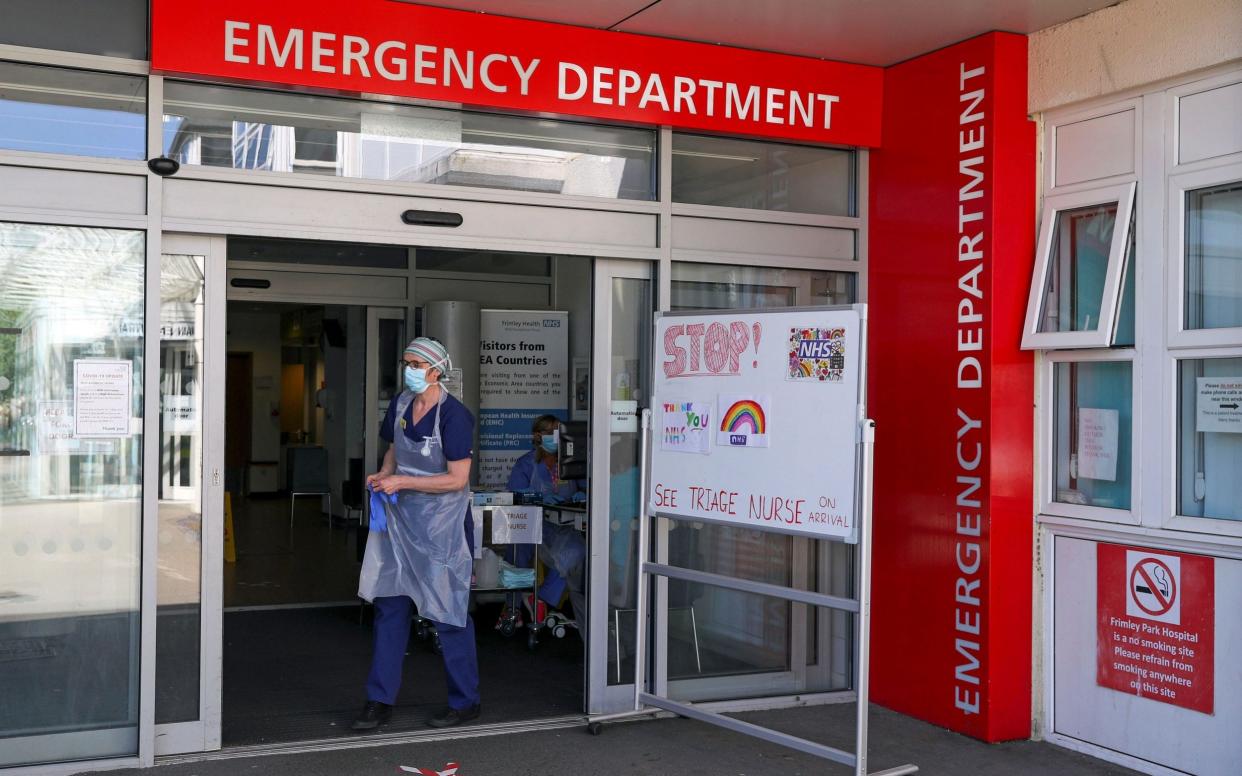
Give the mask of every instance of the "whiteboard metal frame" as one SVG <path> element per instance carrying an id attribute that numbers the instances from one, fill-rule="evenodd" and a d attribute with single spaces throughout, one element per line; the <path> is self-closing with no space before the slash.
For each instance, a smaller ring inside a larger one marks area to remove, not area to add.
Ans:
<path id="1" fill-rule="evenodd" d="M 751 314 L 853 310 L 859 312 L 861 325 L 858 413 L 856 438 L 856 514 L 858 554 L 857 598 L 845 598 L 649 561 L 652 518 L 689 519 L 652 511 L 649 496 L 652 439 L 651 435 L 652 409 L 644 409 L 641 418 L 642 466 L 640 470 L 641 497 L 639 515 L 635 674 L 633 710 L 589 717 L 589 730 L 598 734 L 601 723 L 659 713 L 665 711 L 737 732 L 851 767 L 857 776 L 867 776 L 868 729 L 872 495 L 874 470 L 873 461 L 875 422 L 865 415 L 867 309 L 865 304 L 854 305 L 726 311 L 732 314 Z M 648 575 L 656 579 L 675 579 L 701 583 L 855 614 L 856 718 L 855 751 L 849 752 L 727 716 L 707 707 L 718 704 L 685 703 L 644 690 L 648 680 L 646 661 L 651 647 L 647 633 Z M 907 764 L 874 773 L 870 776 L 899 776 L 918 772 L 916 765 Z M 704 310 L 684 313 L 657 313 L 656 318 L 702 315 Z M 843 537 L 820 537 L 844 542 Z"/>

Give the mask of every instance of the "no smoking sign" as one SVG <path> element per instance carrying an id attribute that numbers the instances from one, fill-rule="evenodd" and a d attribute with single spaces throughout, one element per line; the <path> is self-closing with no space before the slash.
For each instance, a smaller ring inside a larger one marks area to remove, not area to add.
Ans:
<path id="1" fill-rule="evenodd" d="M 1126 550 L 1126 615 L 1176 625 L 1181 625 L 1181 603 L 1179 594 L 1181 586 L 1181 561 L 1180 557 L 1140 551 Z"/>

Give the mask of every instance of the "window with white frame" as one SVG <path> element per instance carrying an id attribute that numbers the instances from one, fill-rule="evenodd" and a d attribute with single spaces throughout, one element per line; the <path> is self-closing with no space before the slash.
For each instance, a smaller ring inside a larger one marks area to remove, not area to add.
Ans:
<path id="1" fill-rule="evenodd" d="M 1131 183 L 1047 197 L 1045 201 L 1023 339 L 1023 348 L 1047 348 L 1097 347 L 1133 344 L 1132 217 L 1136 183 Z M 1123 289 L 1130 290 L 1128 307 L 1122 303 Z"/>
<path id="2" fill-rule="evenodd" d="M 1174 346 L 1176 397 L 1176 450 L 1175 511 L 1181 517 L 1242 521 L 1242 163 L 1208 167 L 1171 178 L 1169 195 L 1171 279 L 1168 287 L 1175 291 L 1169 305 L 1170 341 Z"/>
<path id="3" fill-rule="evenodd" d="M 1242 537 L 1242 134 L 1235 131 L 1242 112 L 1242 71 L 1235 71 L 1107 105 L 1046 117 L 1046 175 L 1051 185 L 1045 194 L 1022 342 L 1023 348 L 1041 350 L 1041 513 L 1135 524 L 1153 528 Z M 1105 159 L 1088 180 L 1066 173 L 1066 161 Z M 1098 131 L 1057 134 L 1061 126 L 1083 127 L 1095 121 Z M 1101 153 L 1101 141 L 1135 153 Z"/>

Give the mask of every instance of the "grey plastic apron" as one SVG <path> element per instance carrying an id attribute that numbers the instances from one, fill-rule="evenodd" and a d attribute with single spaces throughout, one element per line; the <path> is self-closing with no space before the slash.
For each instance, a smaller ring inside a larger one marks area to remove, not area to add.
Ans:
<path id="1" fill-rule="evenodd" d="M 472 566 L 472 560 L 464 538 L 463 524 L 469 498 L 468 489 L 450 493 L 431 494 L 410 490 L 400 491 L 397 504 L 388 506 L 387 531 L 369 533 L 360 581 L 358 595 L 369 602 L 380 597 L 406 595 L 414 600 L 421 617 L 459 627 L 466 623 Z M 437 402 L 432 435 L 419 442 L 412 441 L 399 424 L 416 395 L 407 391 L 398 402 L 395 413 L 399 426 L 393 430 L 397 473 L 409 476 L 443 475 L 448 470 L 440 432 L 440 409 L 447 395 L 443 393 Z"/>

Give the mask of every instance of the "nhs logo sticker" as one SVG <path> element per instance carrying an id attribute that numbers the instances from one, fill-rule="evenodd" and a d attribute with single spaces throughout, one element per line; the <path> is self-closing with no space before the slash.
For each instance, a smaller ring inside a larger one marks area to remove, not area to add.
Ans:
<path id="1" fill-rule="evenodd" d="M 794 327 L 790 331 L 786 380 L 794 381 L 842 382 L 847 357 L 845 339 L 847 330 L 843 327 L 831 328 L 804 328 Z"/>
<path id="2" fill-rule="evenodd" d="M 542 323 L 544 328 L 557 328 L 561 327 L 561 319 L 543 319 Z"/>

